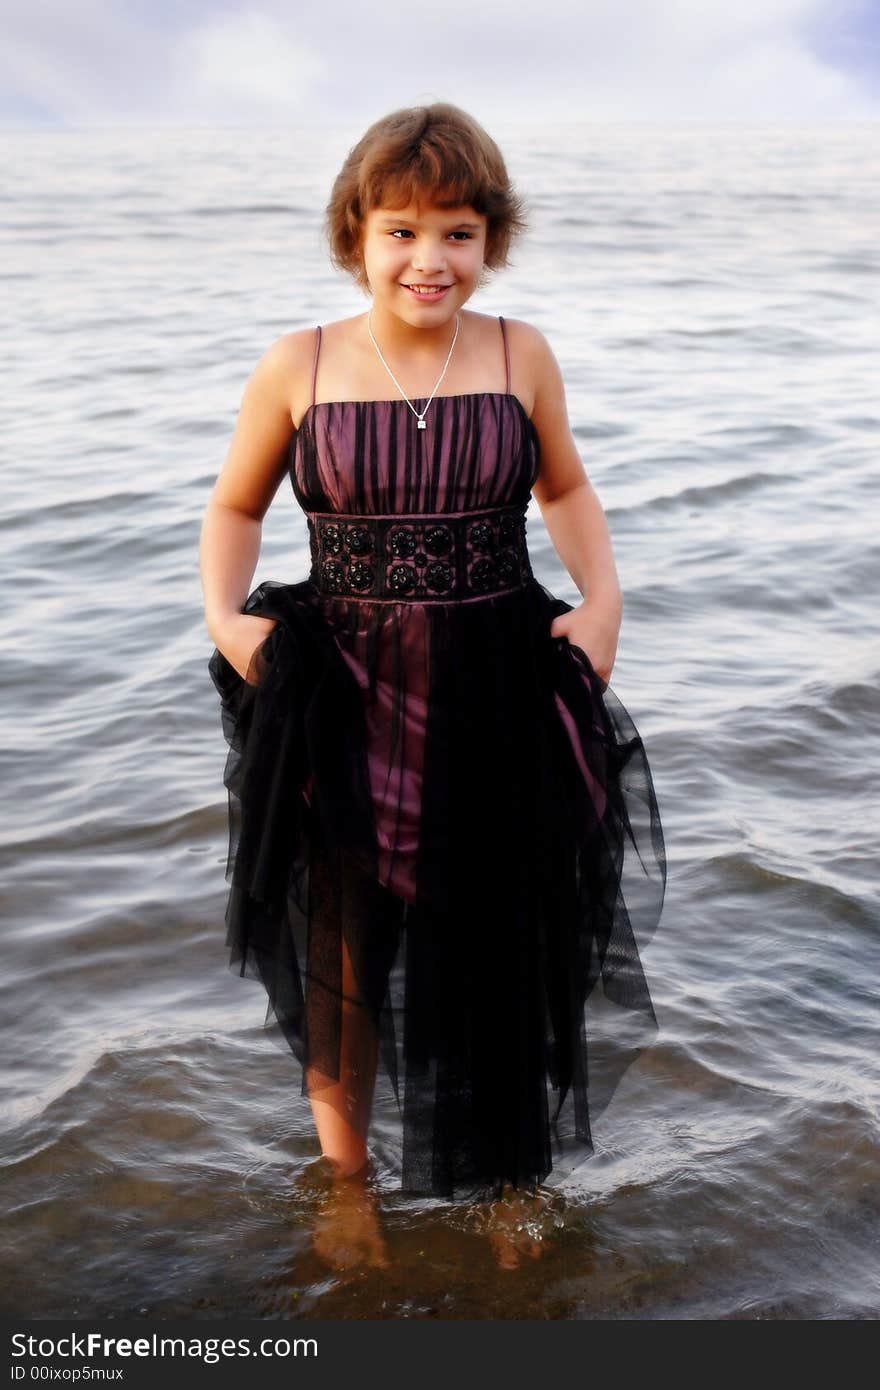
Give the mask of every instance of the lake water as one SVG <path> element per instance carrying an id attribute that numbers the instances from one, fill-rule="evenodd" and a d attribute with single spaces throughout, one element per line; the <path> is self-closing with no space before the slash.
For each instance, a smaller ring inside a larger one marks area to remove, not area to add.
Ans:
<path id="1" fill-rule="evenodd" d="M 533 321 L 549 338 L 566 377 L 571 425 L 612 530 L 626 607 L 612 686 L 634 717 L 648 749 L 667 839 L 669 881 L 661 928 L 644 956 L 661 1030 L 596 1129 L 596 1155 L 550 1197 L 540 1254 L 502 1271 L 473 1212 L 384 1193 L 379 1212 L 390 1264 L 339 1275 L 313 1249 L 314 1204 L 300 1185 L 320 1149 L 288 1058 L 263 1035 L 263 989 L 228 972 L 224 942 L 225 758 L 201 605 L 197 551 L 202 512 L 230 439 L 244 381 L 278 333 L 359 312 L 367 301 L 328 265 L 319 230 L 331 179 L 359 131 L 6 134 L 0 236 L 8 308 L 0 326 L 5 392 L 1 634 L 7 712 L 2 843 L 5 1042 L 0 1307 L 17 1316 L 593 1318 L 876 1318 L 880 1312 L 880 1100 L 877 788 L 880 739 L 878 380 L 880 147 L 875 127 L 592 127 L 493 132 L 532 208 L 532 230 L 505 271 L 469 307 Z M 305 579 L 309 564 L 305 520 L 285 486 L 267 515 L 256 578 Z M 551 591 L 577 601 L 532 503 L 528 527 L 534 570 Z"/>

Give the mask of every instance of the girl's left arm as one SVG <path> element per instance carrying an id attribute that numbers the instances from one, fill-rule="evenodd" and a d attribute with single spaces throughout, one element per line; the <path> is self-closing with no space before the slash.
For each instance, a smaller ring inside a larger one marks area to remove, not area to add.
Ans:
<path id="1" fill-rule="evenodd" d="M 532 417 L 540 441 L 540 471 L 532 490 L 553 545 L 584 599 L 580 605 L 552 620 L 550 636 L 567 638 L 585 651 L 598 675 L 607 685 L 613 668 L 622 618 L 623 597 L 615 562 L 608 523 L 600 501 L 586 473 L 570 428 L 563 377 L 551 348 L 540 331 L 528 325 L 535 395 Z"/>

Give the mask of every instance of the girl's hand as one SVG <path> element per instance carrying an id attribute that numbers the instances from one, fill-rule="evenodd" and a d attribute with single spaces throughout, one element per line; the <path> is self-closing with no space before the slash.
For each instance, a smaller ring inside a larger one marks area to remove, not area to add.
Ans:
<path id="1" fill-rule="evenodd" d="M 265 619 L 255 615 L 239 614 L 231 617 L 224 627 L 216 643 L 217 647 L 243 679 L 247 680 L 255 653 L 277 624 L 275 620 Z M 251 684 L 259 684 L 253 680 Z"/>
<path id="2" fill-rule="evenodd" d="M 554 619 L 550 627 L 550 636 L 556 638 L 563 637 L 584 651 L 599 678 L 607 685 L 614 665 L 621 622 L 621 605 L 595 599 L 584 601 L 569 612 L 561 614 Z"/>

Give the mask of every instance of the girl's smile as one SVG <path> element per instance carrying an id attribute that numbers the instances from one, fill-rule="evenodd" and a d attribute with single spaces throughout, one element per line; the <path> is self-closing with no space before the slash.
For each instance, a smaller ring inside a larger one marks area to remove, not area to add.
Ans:
<path id="1" fill-rule="evenodd" d="M 405 286 L 418 300 L 429 302 L 436 302 L 444 297 L 451 285 L 439 286 L 429 286 L 416 283 Z"/>

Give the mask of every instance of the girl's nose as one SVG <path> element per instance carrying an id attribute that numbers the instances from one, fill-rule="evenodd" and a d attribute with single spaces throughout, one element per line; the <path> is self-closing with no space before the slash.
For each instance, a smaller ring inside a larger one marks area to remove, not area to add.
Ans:
<path id="1" fill-rule="evenodd" d="M 427 275 L 438 273 L 443 270 L 445 263 L 442 248 L 430 245 L 424 245 L 415 249 L 412 260 L 414 269 Z"/>

